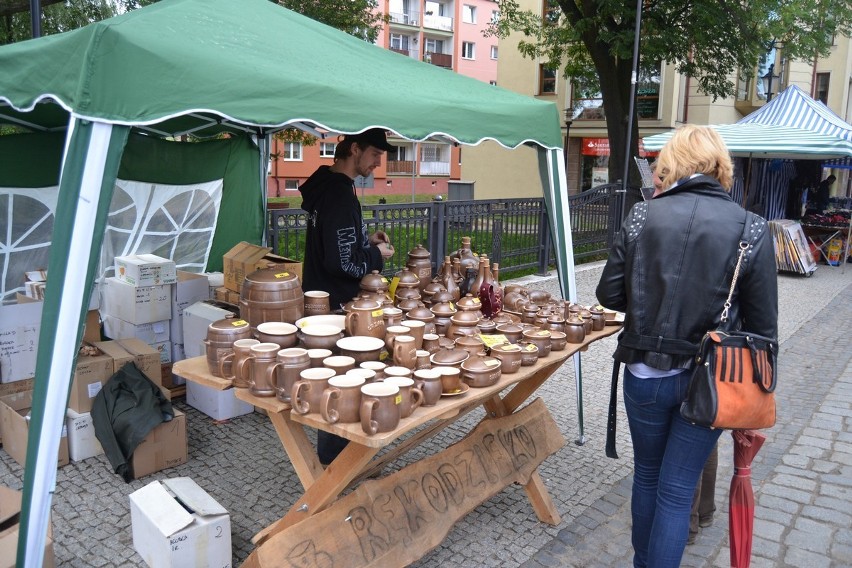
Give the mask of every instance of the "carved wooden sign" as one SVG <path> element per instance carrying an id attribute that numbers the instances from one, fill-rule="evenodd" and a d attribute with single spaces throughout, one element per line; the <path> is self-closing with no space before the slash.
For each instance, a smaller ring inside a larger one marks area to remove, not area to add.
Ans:
<path id="1" fill-rule="evenodd" d="M 566 443 L 542 399 L 538 399 L 519 412 L 501 418 L 485 420 L 463 440 L 437 454 L 424 459 L 382 479 L 366 482 L 325 510 L 271 537 L 252 553 L 243 567 L 351 568 L 373 566 L 406 566 L 440 544 L 456 521 L 513 482 L 528 483 L 531 475 L 542 461 Z"/>

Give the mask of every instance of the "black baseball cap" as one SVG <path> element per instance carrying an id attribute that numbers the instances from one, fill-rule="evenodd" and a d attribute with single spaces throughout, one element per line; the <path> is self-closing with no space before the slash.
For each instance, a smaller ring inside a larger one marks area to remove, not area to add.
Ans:
<path id="1" fill-rule="evenodd" d="M 387 152 L 397 148 L 387 142 L 387 137 L 386 130 L 379 128 L 372 128 L 360 133 L 352 135 L 346 135 L 344 139 L 350 139 L 358 142 L 362 144 L 366 144 Z"/>

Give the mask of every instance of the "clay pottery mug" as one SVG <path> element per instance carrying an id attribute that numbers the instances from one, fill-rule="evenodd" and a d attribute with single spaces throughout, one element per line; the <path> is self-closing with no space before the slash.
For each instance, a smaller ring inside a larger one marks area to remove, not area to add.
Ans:
<path id="1" fill-rule="evenodd" d="M 361 385 L 362 400 L 360 411 L 360 418 L 363 431 L 369 435 L 373 435 L 394 430 L 399 425 L 401 399 L 398 386 L 382 382 Z"/>
<path id="2" fill-rule="evenodd" d="M 276 384 L 273 366 L 277 361 L 276 357 L 280 347 L 275 343 L 259 343 L 250 347 L 249 363 L 243 367 L 243 378 L 249 382 L 249 388 L 252 395 L 260 397 L 270 397 L 276 395 Z"/>
<path id="3" fill-rule="evenodd" d="M 332 351 L 328 349 L 308 349 L 307 351 L 310 361 L 310 367 L 316 368 L 323 367 L 323 360 L 331 356 L 332 356 Z"/>
<path id="4" fill-rule="evenodd" d="M 293 385 L 299 380 L 301 371 L 310 368 L 310 358 L 307 350 L 300 348 L 289 348 L 280 350 L 277 355 L 275 364 L 272 371 L 276 377 L 276 397 L 281 401 L 287 403 L 291 402 L 291 393 Z"/>
<path id="5" fill-rule="evenodd" d="M 383 309 L 381 303 L 375 300 L 369 299 L 358 299 L 352 303 L 350 310 L 346 315 L 345 324 L 345 330 L 348 336 L 368 336 L 383 339 L 385 335 L 385 325 L 383 317 Z"/>
<path id="6" fill-rule="evenodd" d="M 427 350 L 418 349 L 416 352 L 415 370 L 426 369 L 431 368 L 430 354 Z"/>
<path id="7" fill-rule="evenodd" d="M 328 386 L 323 393 L 320 405 L 320 413 L 325 421 L 333 424 L 338 422 L 345 423 L 360 422 L 361 388 L 365 383 L 364 378 L 350 375 L 332 377 L 328 381 Z"/>
<path id="8" fill-rule="evenodd" d="M 317 290 L 304 292 L 304 316 L 325 315 L 330 313 L 330 293 L 323 291 L 318 291 Z"/>
<path id="9" fill-rule="evenodd" d="M 423 402 L 423 393 L 416 385 L 414 380 L 409 377 L 388 377 L 383 381 L 385 384 L 396 385 L 399 389 L 399 394 L 401 398 L 400 405 L 400 418 L 408 418 Z"/>
<path id="10" fill-rule="evenodd" d="M 395 377 L 411 377 L 413 373 L 412 370 L 405 367 L 395 366 L 389 366 L 384 369 L 384 381 L 388 378 Z"/>
<path id="11" fill-rule="evenodd" d="M 441 377 L 442 393 L 448 393 L 457 392 L 461 387 L 461 372 L 460 368 L 454 367 L 437 367 L 433 369 L 440 373 Z"/>
<path id="12" fill-rule="evenodd" d="M 385 335 L 384 339 L 386 348 L 389 354 L 393 354 L 393 349 L 394 339 L 399 336 L 409 335 L 409 328 L 401 325 L 391 326 L 386 329 Z"/>
<path id="13" fill-rule="evenodd" d="M 416 362 L 416 341 L 414 337 L 407 335 L 401 335 L 394 338 L 393 351 L 392 353 L 394 365 L 408 368 L 414 370 Z"/>
<path id="14" fill-rule="evenodd" d="M 373 381 L 377 381 L 382 380 L 385 376 L 385 371 L 387 364 L 380 361 L 365 361 L 360 364 L 359 368 L 372 371 L 375 373 Z"/>
<path id="15" fill-rule="evenodd" d="M 233 351 L 225 355 L 219 362 L 219 371 L 221 376 L 227 379 L 231 379 L 234 387 L 239 388 L 249 388 L 249 383 L 244 377 L 242 370 L 248 360 L 251 353 L 250 347 L 261 342 L 254 339 L 239 339 L 233 343 Z"/>
<path id="16" fill-rule="evenodd" d="M 310 368 L 303 370 L 300 374 L 300 380 L 296 381 L 291 390 L 291 403 L 294 411 L 302 415 L 310 413 L 320 413 L 323 394 L 328 385 L 329 380 L 336 375 L 334 370 L 327 368 Z"/>
<path id="17" fill-rule="evenodd" d="M 502 344 L 494 346 L 491 350 L 491 356 L 501 361 L 501 370 L 502 374 L 511 374 L 517 372 L 521 366 L 521 347 L 515 344 Z"/>
<path id="18" fill-rule="evenodd" d="M 419 369 L 414 372 L 414 379 L 417 386 L 423 393 L 423 406 L 434 406 L 439 400 L 443 390 L 441 378 L 442 374 L 438 369 Z"/>
<path id="19" fill-rule="evenodd" d="M 348 371 L 354 368 L 356 364 L 355 359 L 349 356 L 341 355 L 328 357 L 323 360 L 323 367 L 334 370 L 336 375 L 343 375 Z"/>
<path id="20" fill-rule="evenodd" d="M 383 307 L 383 319 L 385 323 L 386 329 L 392 326 L 396 326 L 400 325 L 403 320 L 403 314 L 402 310 L 396 307 Z"/>
<path id="21" fill-rule="evenodd" d="M 370 383 L 375 381 L 376 373 L 375 371 L 358 367 L 356 367 L 346 372 L 345 376 L 357 377 L 364 379 L 364 383 Z"/>
<path id="22" fill-rule="evenodd" d="M 427 351 L 431 354 L 438 350 L 440 347 L 439 335 L 435 334 L 426 333 L 424 335 L 422 349 Z"/>
<path id="23" fill-rule="evenodd" d="M 415 345 L 416 349 L 422 349 L 423 338 L 425 334 L 425 329 L 426 325 L 423 321 L 407 319 L 409 320 L 403 320 L 401 325 L 410 329 L 407 334 L 415 338 Z"/>

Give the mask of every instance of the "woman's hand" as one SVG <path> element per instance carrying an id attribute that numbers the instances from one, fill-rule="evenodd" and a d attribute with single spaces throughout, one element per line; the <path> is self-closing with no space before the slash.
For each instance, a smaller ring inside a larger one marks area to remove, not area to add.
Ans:
<path id="1" fill-rule="evenodd" d="M 386 259 L 390 258 L 394 255 L 395 251 L 393 247 L 390 243 L 386 242 L 380 242 L 377 246 L 383 258 Z"/>
<path id="2" fill-rule="evenodd" d="M 376 232 L 369 236 L 369 243 L 373 245 L 378 245 L 382 243 L 386 243 L 390 246 L 390 240 L 388 236 L 385 232 L 381 230 L 377 230 Z"/>

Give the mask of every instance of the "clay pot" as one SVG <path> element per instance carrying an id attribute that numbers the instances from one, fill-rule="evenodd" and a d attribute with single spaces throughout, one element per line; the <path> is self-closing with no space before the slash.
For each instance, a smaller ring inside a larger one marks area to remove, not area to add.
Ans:
<path id="1" fill-rule="evenodd" d="M 469 293 L 462 298 L 457 302 L 457 309 L 461 311 L 474 311 L 478 312 L 481 308 L 481 302 L 479 298 Z"/>
<path id="2" fill-rule="evenodd" d="M 593 329 L 593 325 L 591 312 L 587 309 L 584 308 L 579 311 L 579 317 L 581 317 L 583 321 L 586 336 L 590 335 Z"/>
<path id="3" fill-rule="evenodd" d="M 353 302 L 350 308 L 350 312 L 346 314 L 345 325 L 346 333 L 351 336 L 368 336 L 383 340 L 385 333 L 385 326 L 381 304 L 374 300 L 360 299 Z"/>
<path id="4" fill-rule="evenodd" d="M 561 351 L 565 349 L 567 345 L 567 335 L 565 332 L 550 330 L 551 336 L 551 351 Z"/>
<path id="5" fill-rule="evenodd" d="M 461 363 L 470 357 L 470 353 L 462 348 L 450 347 L 442 347 L 430 356 L 430 361 L 434 367 L 457 367 L 461 365 Z"/>
<path id="6" fill-rule="evenodd" d="M 538 347 L 534 344 L 526 341 L 522 341 L 517 344 L 521 347 L 521 366 L 530 366 L 535 364 L 539 357 L 539 352 Z"/>
<path id="7" fill-rule="evenodd" d="M 592 323 L 592 331 L 602 331 L 606 324 L 606 316 L 602 308 L 592 307 L 589 311 L 591 315 Z"/>
<path id="8" fill-rule="evenodd" d="M 585 330 L 585 326 L 582 319 L 577 315 L 573 315 L 566 321 L 565 330 L 567 341 L 569 343 L 576 344 L 583 343 L 586 335 Z"/>
<path id="9" fill-rule="evenodd" d="M 433 298 L 434 294 L 440 291 L 446 291 L 446 289 L 443 285 L 439 280 L 434 280 L 427 284 L 421 292 L 422 300 L 427 307 L 430 307 L 433 302 Z"/>
<path id="10" fill-rule="evenodd" d="M 502 364 L 499 359 L 492 357 L 477 355 L 469 358 L 461 364 L 462 376 L 463 381 L 473 388 L 480 388 L 492 386 L 500 379 Z"/>
<path id="11" fill-rule="evenodd" d="M 232 351 L 233 343 L 240 339 L 253 339 L 250 325 L 245 320 L 234 318 L 226 318 L 210 323 L 208 327 L 206 339 L 204 340 L 208 369 L 212 375 L 219 377 L 219 361 Z"/>
<path id="12" fill-rule="evenodd" d="M 408 252 L 408 259 L 406 264 L 409 269 L 419 277 L 419 288 L 422 294 L 423 291 L 430 282 L 432 277 L 432 264 L 429 251 L 418 243 L 413 249 Z"/>
<path id="13" fill-rule="evenodd" d="M 242 286 L 240 297 L 240 317 L 249 322 L 252 328 L 256 328 L 258 324 L 265 322 L 282 322 L 293 323 L 304 316 L 304 297 L 300 282 L 296 274 L 292 272 L 283 271 L 279 268 L 257 270 L 246 276 Z"/>
<path id="14" fill-rule="evenodd" d="M 476 355 L 481 352 L 484 351 L 485 347 L 484 343 L 476 336 L 462 336 L 455 339 L 455 345 L 467 351 L 472 355 Z"/>
<path id="15" fill-rule="evenodd" d="M 492 334 L 496 333 L 497 324 L 492 319 L 488 318 L 484 318 L 477 323 L 478 332 L 482 334 Z"/>
<path id="16" fill-rule="evenodd" d="M 415 297 L 407 298 L 399 300 L 396 305 L 398 308 L 402 310 L 405 319 L 410 311 L 418 307 L 424 306 L 420 300 L 420 296 L 418 295 Z"/>
<path id="17" fill-rule="evenodd" d="M 435 333 L 435 316 L 430 309 L 422 305 L 420 305 L 410 310 L 407 314 L 407 318 L 410 320 L 420 321 L 425 324 L 425 328 L 424 333 Z"/>
<path id="18" fill-rule="evenodd" d="M 519 325 L 509 323 L 511 324 L 502 324 L 497 326 L 496 329 L 497 333 L 504 335 L 510 343 L 517 343 L 522 338 L 523 328 Z"/>
<path id="19" fill-rule="evenodd" d="M 551 348 L 550 331 L 538 329 L 539 330 L 527 330 L 523 332 L 524 339 L 536 345 L 539 351 L 539 357 L 546 357 L 550 354 Z"/>
<path id="20" fill-rule="evenodd" d="M 355 359 L 356 364 L 371 360 L 378 361 L 381 350 L 385 347 L 385 343 L 383 339 L 379 339 L 371 336 L 352 336 L 339 339 L 336 344 L 340 351 L 341 355 L 349 356 Z"/>
<path id="21" fill-rule="evenodd" d="M 551 294 L 545 291 L 539 290 L 533 290 L 529 292 L 529 299 L 534 303 L 540 306 L 546 305 L 551 299 Z"/>
<path id="22" fill-rule="evenodd" d="M 388 292 L 390 283 L 386 277 L 381 274 L 376 269 L 362 278 L 359 284 L 360 290 L 373 294 L 379 293 L 384 294 Z"/>
<path id="23" fill-rule="evenodd" d="M 501 361 L 501 370 L 503 374 L 511 374 L 517 372 L 521 366 L 521 347 L 515 344 L 500 344 L 491 348 L 491 356 Z"/>

